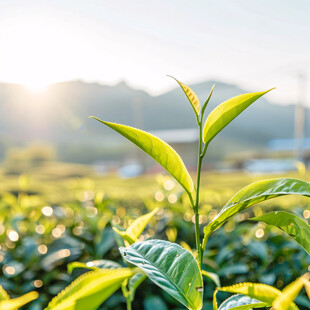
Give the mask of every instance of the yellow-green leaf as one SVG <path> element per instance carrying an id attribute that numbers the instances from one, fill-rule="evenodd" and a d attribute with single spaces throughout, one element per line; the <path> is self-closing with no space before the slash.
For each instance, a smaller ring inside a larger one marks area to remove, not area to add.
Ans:
<path id="1" fill-rule="evenodd" d="M 5 300 L 6 300 L 10 299 L 9 295 L 7 293 L 0 284 L 0 301 Z"/>
<path id="2" fill-rule="evenodd" d="M 79 269 L 77 268 L 93 270 L 104 269 L 113 269 L 122 268 L 122 266 L 118 263 L 111 260 L 93 260 L 95 261 L 90 261 L 86 263 L 78 262 L 73 262 L 68 264 L 67 267 L 68 273 L 72 273 L 74 269 Z"/>
<path id="3" fill-rule="evenodd" d="M 308 280 L 307 278 L 305 279 L 304 280 L 304 286 L 309 299 L 310 301 L 310 280 L 308 275 Z M 307 274 L 309 275 L 309 273 Z"/>
<path id="4" fill-rule="evenodd" d="M 310 273 L 307 273 L 288 285 L 282 290 L 282 294 L 277 297 L 272 304 L 274 310 L 288 310 L 290 305 L 298 295 L 301 290 L 306 282 L 306 280 L 309 284 L 310 274 Z"/>
<path id="5" fill-rule="evenodd" d="M 169 77 L 171 77 L 179 84 L 185 94 L 193 109 L 197 117 L 199 115 L 201 106 L 200 103 L 200 102 L 197 96 L 191 88 L 186 85 L 175 78 L 171 76 Z"/>
<path id="6" fill-rule="evenodd" d="M 103 121 L 95 117 L 91 117 L 104 124 L 117 132 L 135 144 L 150 156 L 156 161 L 172 175 L 180 184 L 188 194 L 193 201 L 194 183 L 181 158 L 173 148 L 165 142 L 153 135 L 144 131 L 132 127 L 110 122 Z"/>
<path id="7" fill-rule="evenodd" d="M 282 295 L 281 291 L 271 286 L 265 284 L 255 283 L 241 283 L 225 287 L 217 288 L 217 290 L 222 291 L 239 294 L 245 295 L 263 302 L 267 303 L 271 305 L 276 298 Z M 293 302 L 289 302 L 287 310 L 298 310 L 298 308 Z"/>
<path id="8" fill-rule="evenodd" d="M 310 256 L 310 227 L 307 223 L 297 216 L 293 214 L 283 211 L 274 211 L 269 213 L 256 217 L 248 219 L 254 221 L 260 221 L 265 223 L 269 225 L 272 225 L 279 228 L 285 232 L 299 243 Z"/>
<path id="9" fill-rule="evenodd" d="M 229 201 L 227 203 L 220 212 L 204 229 L 205 236 L 203 241 L 202 248 L 205 249 L 210 234 L 220 227 L 220 226 L 237 213 L 241 212 L 257 203 L 284 195 L 292 195 L 292 194 L 310 197 L 310 183 L 301 180 L 290 178 L 282 178 L 278 179 L 272 179 L 255 182 L 247 186 L 240 191 Z"/>
<path id="10" fill-rule="evenodd" d="M 201 270 L 203 276 L 204 276 L 208 278 L 214 282 L 216 286 L 220 287 L 218 286 L 220 286 L 220 281 L 219 276 L 215 273 L 209 272 L 205 270 Z"/>
<path id="11" fill-rule="evenodd" d="M 37 292 L 33 291 L 24 295 L 13 299 L 9 299 L 0 301 L 0 309 L 3 310 L 15 310 L 34 300 L 38 298 L 39 294 Z"/>
<path id="12" fill-rule="evenodd" d="M 148 223 L 158 210 L 158 208 L 155 208 L 154 210 L 134 220 L 130 226 L 129 226 L 125 232 L 119 230 L 115 227 L 113 227 L 114 231 L 116 232 L 131 244 L 135 243 L 145 228 Z"/>
<path id="13" fill-rule="evenodd" d="M 272 90 L 272 89 L 262 92 L 248 93 L 237 96 L 230 99 L 222 103 L 213 110 L 209 115 L 205 123 L 203 131 L 203 142 L 208 145 L 215 136 L 234 119 L 249 106 L 263 95 Z"/>
<path id="14" fill-rule="evenodd" d="M 124 280 L 132 276 L 134 273 L 133 269 L 129 268 L 120 268 L 118 269 L 108 269 L 104 270 L 102 269 L 88 272 L 80 276 L 54 298 L 52 300 L 47 307 L 46 310 L 85 310 L 83 309 L 93 310 L 97 309 L 103 302 L 119 288 Z"/>

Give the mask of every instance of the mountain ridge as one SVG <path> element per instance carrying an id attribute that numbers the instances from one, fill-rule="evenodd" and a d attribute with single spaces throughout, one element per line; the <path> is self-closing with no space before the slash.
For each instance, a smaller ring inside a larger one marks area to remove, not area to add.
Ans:
<path id="1" fill-rule="evenodd" d="M 113 86 L 96 83 L 86 83 L 79 80 L 53 84 L 42 94 L 32 94 L 20 85 L 5 83 L 0 83 L 0 146 L 2 150 L 1 158 L 10 146 L 27 144 L 34 140 L 38 140 L 55 145 L 61 159 L 67 160 L 74 155 L 69 152 L 73 145 L 80 150 L 92 148 L 97 155 L 98 159 L 103 157 L 102 149 L 96 152 L 98 141 L 113 145 L 118 149 L 123 149 L 115 146 L 124 143 L 122 139 L 103 126 L 88 118 L 91 115 L 110 121 L 137 127 L 149 131 L 168 129 L 195 128 L 195 118 L 191 107 L 182 91 L 178 86 L 160 95 L 152 96 L 145 91 L 130 87 L 124 80 Z M 294 105 L 282 106 L 268 102 L 265 98 L 261 98 L 224 129 L 210 146 L 210 152 L 215 154 L 222 151 L 224 155 L 232 151 L 264 148 L 268 140 L 276 138 L 292 138 L 294 129 Z M 202 102 L 207 98 L 212 84 L 216 83 L 213 95 L 207 108 L 207 113 L 220 103 L 234 96 L 247 92 L 238 86 L 218 81 L 203 81 L 190 85 Z M 85 162 L 95 160 L 97 156 L 93 156 Z"/>

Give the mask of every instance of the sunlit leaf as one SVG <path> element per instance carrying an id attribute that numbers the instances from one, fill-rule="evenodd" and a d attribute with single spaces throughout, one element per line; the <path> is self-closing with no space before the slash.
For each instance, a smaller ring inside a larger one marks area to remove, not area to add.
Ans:
<path id="1" fill-rule="evenodd" d="M 113 227 L 113 230 L 120 235 L 120 236 L 131 244 L 135 243 L 151 219 L 156 213 L 158 210 L 158 208 L 155 208 L 154 210 L 134 220 L 131 224 L 126 230 L 127 231 L 121 231 L 115 227 Z"/>
<path id="2" fill-rule="evenodd" d="M 198 265 L 192 254 L 180 246 L 176 244 L 160 240 L 148 240 L 143 242 L 134 244 L 126 248 L 120 248 L 120 251 L 126 261 L 137 266 L 144 271 L 149 278 L 166 292 L 172 296 L 189 309 L 197 310 L 202 308 L 203 283 L 201 273 Z"/>
<path id="3" fill-rule="evenodd" d="M 197 96 L 192 89 L 183 83 L 179 81 L 175 78 L 171 76 L 169 77 L 171 77 L 179 84 L 185 94 L 193 109 L 196 115 L 198 116 L 200 112 L 200 102 Z"/>
<path id="4" fill-rule="evenodd" d="M 220 287 L 221 286 L 219 276 L 217 274 L 203 270 L 201 271 L 202 273 L 202 275 L 208 278 L 214 282 L 217 287 Z"/>
<path id="5" fill-rule="evenodd" d="M 243 94 L 232 98 L 222 103 L 213 110 L 209 115 L 205 123 L 203 131 L 203 142 L 208 145 L 214 137 L 235 118 L 250 105 L 262 96 L 273 89 L 271 89 L 263 92 L 249 93 Z"/>
<path id="6" fill-rule="evenodd" d="M 122 268 L 122 266 L 116 262 L 109 260 L 95 260 L 85 263 L 79 262 L 75 262 L 69 263 L 67 267 L 68 273 L 72 273 L 73 270 L 79 268 L 87 269 L 91 270 L 104 269 L 113 269 Z"/>
<path id="7" fill-rule="evenodd" d="M 268 303 L 262 302 L 254 298 L 249 297 L 244 295 L 236 294 L 225 300 L 220 306 L 218 310 L 249 310 L 255 308 L 261 308 L 270 306 L 270 304 Z"/>
<path id="8" fill-rule="evenodd" d="M 279 228 L 288 234 L 300 244 L 304 248 L 306 252 L 310 255 L 310 226 L 304 221 L 297 216 L 293 214 L 287 212 L 281 211 L 274 211 L 260 216 L 248 219 L 254 221 L 260 221 L 266 223 L 266 224 L 275 226 Z"/>
<path id="9" fill-rule="evenodd" d="M 0 301 L 5 300 L 6 300 L 10 299 L 9 295 L 7 293 L 0 284 Z"/>
<path id="10" fill-rule="evenodd" d="M 306 282 L 310 283 L 309 282 L 310 278 L 310 273 L 307 273 L 288 285 L 283 289 L 282 294 L 277 297 L 272 304 L 274 310 L 285 310 L 289 309 L 289 306 L 294 300 L 296 298 Z"/>
<path id="11" fill-rule="evenodd" d="M 308 276 L 303 279 L 304 281 L 304 285 L 306 292 L 308 296 L 309 301 L 310 299 L 310 284 L 309 273 L 307 274 Z"/>
<path id="12" fill-rule="evenodd" d="M 282 295 L 281 291 L 271 286 L 265 284 L 255 283 L 240 283 L 234 285 L 225 287 L 217 288 L 217 290 L 232 293 L 245 295 L 258 300 L 267 304 L 271 305 L 276 298 Z M 292 302 L 290 302 L 287 309 L 292 310 L 298 310 L 298 307 Z"/>
<path id="13" fill-rule="evenodd" d="M 213 93 L 213 92 L 215 85 L 214 83 L 211 88 L 210 92 L 207 99 L 204 104 L 201 110 L 201 114 L 204 115 L 204 112 L 210 100 Z"/>
<path id="14" fill-rule="evenodd" d="M 119 288 L 124 280 L 130 277 L 134 274 L 133 270 L 129 268 L 123 268 L 119 269 L 98 270 L 87 272 L 80 276 L 54 298 L 52 300 L 49 304 L 46 310 L 84 310 L 82 309 L 94 310 L 98 308 L 103 302 Z"/>
<path id="15" fill-rule="evenodd" d="M 234 215 L 260 202 L 281 196 L 294 194 L 309 197 L 310 195 L 310 183 L 301 180 L 289 178 L 282 178 L 280 179 L 273 179 L 254 182 L 241 190 L 229 201 L 227 203 L 220 212 L 204 229 L 205 234 L 202 247 L 205 249 L 209 235 L 213 232 Z"/>
<path id="16" fill-rule="evenodd" d="M 33 291 L 34 292 L 30 292 L 24 295 L 13 299 L 3 300 L 0 301 L 0 309 L 3 310 L 15 310 L 34 300 L 38 298 L 39 294 L 37 292 Z"/>
<path id="17" fill-rule="evenodd" d="M 119 133 L 139 147 L 149 155 L 171 174 L 180 184 L 192 199 L 193 199 L 194 184 L 191 177 L 184 164 L 181 158 L 173 148 L 165 142 L 151 134 L 136 128 L 115 123 L 107 122 L 101 120 L 95 117 L 91 117 L 102 123 Z"/>

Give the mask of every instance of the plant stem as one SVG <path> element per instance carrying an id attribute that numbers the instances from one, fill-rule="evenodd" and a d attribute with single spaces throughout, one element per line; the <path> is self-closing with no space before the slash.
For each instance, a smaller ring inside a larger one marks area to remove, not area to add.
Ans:
<path id="1" fill-rule="evenodd" d="M 202 117 L 200 122 L 198 122 L 199 128 L 199 136 L 198 157 L 197 171 L 196 192 L 196 199 L 194 208 L 195 218 L 195 230 L 196 246 L 198 253 L 198 260 L 200 269 L 201 269 L 202 263 L 202 250 L 200 242 L 199 221 L 199 200 L 200 180 L 202 161 L 203 157 L 201 153 L 202 153 Z"/>
<path id="2" fill-rule="evenodd" d="M 127 303 L 127 310 L 131 310 L 132 309 L 131 304 L 130 295 L 129 293 L 126 299 Z"/>

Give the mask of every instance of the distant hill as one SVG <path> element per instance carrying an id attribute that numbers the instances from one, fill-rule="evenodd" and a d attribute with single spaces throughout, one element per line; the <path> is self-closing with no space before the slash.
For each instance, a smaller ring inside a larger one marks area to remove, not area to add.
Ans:
<path id="1" fill-rule="evenodd" d="M 115 134 L 111 130 L 88 118 L 91 114 L 106 120 L 127 124 L 147 130 L 190 128 L 195 128 L 195 118 L 188 102 L 181 89 L 177 87 L 170 92 L 154 97 L 143 91 L 130 88 L 126 83 L 122 82 L 114 86 L 109 86 L 85 83 L 80 81 L 74 81 L 51 85 L 47 91 L 39 95 L 32 94 L 19 85 L 0 83 L 0 158 L 4 156 L 6 149 L 14 145 L 24 145 L 33 141 L 41 141 L 55 145 L 60 159 L 82 162 L 90 162 L 124 153 L 130 145 Z M 210 145 L 211 157 L 218 158 L 220 152 L 222 155 L 241 150 L 251 150 L 264 148 L 268 140 L 275 138 L 293 138 L 294 107 L 273 104 L 262 98 L 231 123 Z M 209 81 L 192 85 L 191 86 L 201 100 L 206 99 L 213 83 L 216 84 L 213 96 L 206 111 L 209 111 L 217 105 L 230 97 L 246 92 L 237 86 L 216 81 Z M 307 127 L 307 135 L 310 129 Z"/>

